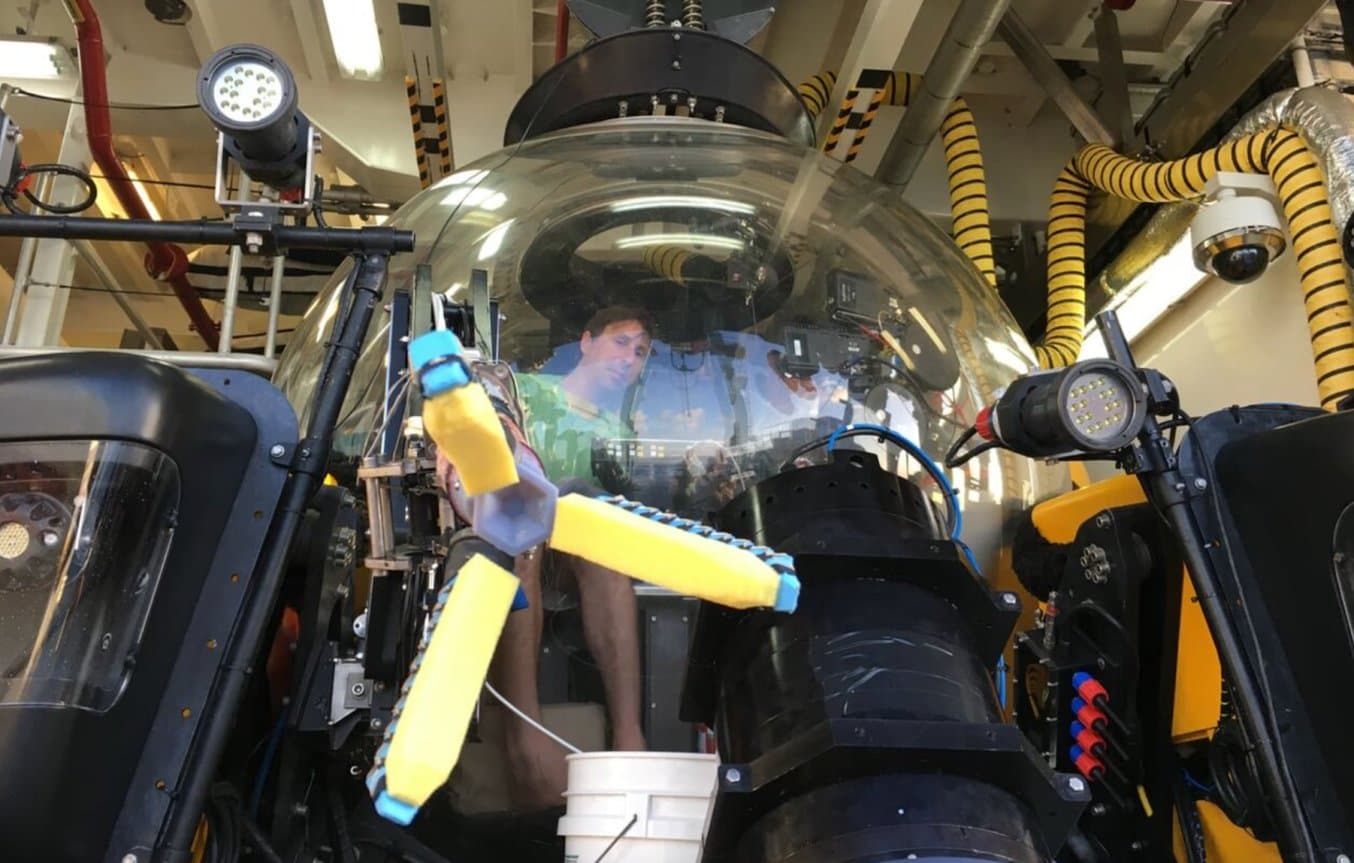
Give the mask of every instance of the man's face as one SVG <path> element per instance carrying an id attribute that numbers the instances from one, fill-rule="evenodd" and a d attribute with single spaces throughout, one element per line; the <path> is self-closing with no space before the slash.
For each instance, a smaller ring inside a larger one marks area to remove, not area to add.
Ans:
<path id="1" fill-rule="evenodd" d="M 580 370 L 586 370 L 598 387 L 609 390 L 622 389 L 636 380 L 651 350 L 651 338 L 640 323 L 634 320 L 611 323 L 597 337 L 585 332 L 580 343 L 582 355 L 579 366 Z"/>

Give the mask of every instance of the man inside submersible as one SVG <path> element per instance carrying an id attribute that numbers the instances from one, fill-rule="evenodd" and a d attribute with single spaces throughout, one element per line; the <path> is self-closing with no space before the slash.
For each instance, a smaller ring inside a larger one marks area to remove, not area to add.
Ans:
<path id="1" fill-rule="evenodd" d="M 577 344 L 578 363 L 566 374 L 524 373 L 515 376 L 518 405 L 501 418 L 508 432 L 555 484 L 600 487 L 592 464 L 593 442 L 633 437 L 634 431 L 619 413 L 624 394 L 637 383 L 653 347 L 653 322 L 647 311 L 614 305 L 600 310 L 588 321 Z M 543 594 L 576 585 L 587 647 L 599 668 L 606 695 L 612 750 L 643 750 L 646 746 L 641 721 L 641 689 L 636 598 L 629 578 L 604 567 L 539 547 L 516 557 L 514 567 L 528 599 L 528 608 L 509 617 L 491 669 L 491 680 L 507 699 L 538 723 L 541 719 L 538 671 L 544 616 Z M 565 750 L 517 716 L 506 714 L 504 742 L 514 806 L 527 811 L 560 805 L 566 785 Z M 456 486 L 449 465 L 441 460 L 439 474 L 449 489 Z"/>

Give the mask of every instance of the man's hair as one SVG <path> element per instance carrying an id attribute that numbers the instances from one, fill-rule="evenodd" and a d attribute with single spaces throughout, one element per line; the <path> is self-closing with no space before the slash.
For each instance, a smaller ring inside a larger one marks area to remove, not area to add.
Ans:
<path id="1" fill-rule="evenodd" d="M 592 316 L 585 326 L 584 330 L 594 338 L 601 336 L 607 327 L 613 324 L 631 321 L 638 322 L 648 336 L 653 337 L 654 323 L 652 317 L 646 310 L 637 307 L 617 306 L 609 306 L 601 309 Z"/>

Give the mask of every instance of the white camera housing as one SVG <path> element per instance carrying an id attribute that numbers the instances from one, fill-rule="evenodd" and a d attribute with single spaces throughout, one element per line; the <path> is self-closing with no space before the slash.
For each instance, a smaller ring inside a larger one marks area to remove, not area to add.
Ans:
<path id="1" fill-rule="evenodd" d="M 1252 281 L 1261 275 L 1272 261 L 1284 251 L 1286 244 L 1283 222 L 1277 210 L 1277 190 L 1268 175 L 1230 172 L 1219 172 L 1206 183 L 1204 203 L 1190 226 L 1196 267 L 1231 283 L 1240 284 Z"/>

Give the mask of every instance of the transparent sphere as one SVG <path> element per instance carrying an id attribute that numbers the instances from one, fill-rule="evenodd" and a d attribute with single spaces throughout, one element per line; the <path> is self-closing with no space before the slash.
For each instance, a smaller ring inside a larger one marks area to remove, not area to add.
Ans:
<path id="1" fill-rule="evenodd" d="M 417 252 L 392 259 L 387 301 L 399 290 L 412 291 L 421 264 L 433 290 L 473 319 L 474 285 L 487 283 L 497 317 L 498 358 L 511 367 L 526 420 L 526 435 L 554 482 L 576 479 L 693 517 L 706 517 L 747 487 L 794 464 L 824 459 L 827 435 L 849 422 L 887 425 L 939 460 L 1003 386 L 1035 365 L 1032 351 L 1004 305 L 951 240 L 889 188 L 834 160 L 767 134 L 702 121 L 638 117 L 587 126 L 533 139 L 468 166 L 410 201 L 390 223 L 417 232 Z M 1003 523 L 1057 480 L 1024 458 L 988 452 L 949 474 L 962 505 L 965 539 L 986 563 L 1000 544 Z M 380 310 L 364 347 L 338 432 L 338 451 L 358 455 L 383 421 L 390 316 Z M 326 340 L 336 317 L 344 265 L 295 332 L 274 379 L 300 411 L 315 386 Z M 943 506 L 939 489 L 916 460 L 876 437 L 851 437 L 837 445 L 874 451 L 886 467 L 916 480 Z M 481 346 L 495 334 L 477 333 Z"/>

